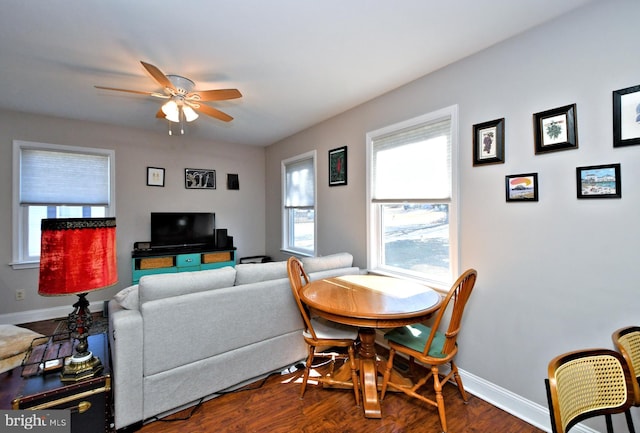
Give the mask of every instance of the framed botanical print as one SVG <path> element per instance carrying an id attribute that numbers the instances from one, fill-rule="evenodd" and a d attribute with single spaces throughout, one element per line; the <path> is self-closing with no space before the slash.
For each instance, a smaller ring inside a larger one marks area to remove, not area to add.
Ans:
<path id="1" fill-rule="evenodd" d="M 535 152 L 537 154 L 561 150 L 574 149 L 578 149 L 576 109 L 576 104 L 573 104 L 534 114 L 534 130 Z"/>
<path id="2" fill-rule="evenodd" d="M 504 128 L 505 118 L 495 120 L 473 125 L 473 166 L 488 164 L 504 163 Z"/>
<path id="3" fill-rule="evenodd" d="M 640 144 L 640 85 L 636 86 L 614 91 L 613 94 L 613 147 L 620 147 Z"/>

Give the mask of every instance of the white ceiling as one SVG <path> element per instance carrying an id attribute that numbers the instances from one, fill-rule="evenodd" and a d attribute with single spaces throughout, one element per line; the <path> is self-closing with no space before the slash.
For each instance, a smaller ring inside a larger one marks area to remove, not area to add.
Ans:
<path id="1" fill-rule="evenodd" d="M 186 126 L 187 135 L 213 140 L 262 146 L 272 143 L 478 51 L 559 16 L 593 0 L 243 0 L 186 0 L 170 2 L 165 0 L 3 0 L 0 15 L 0 108 L 137 127 L 164 133 L 168 131 L 167 122 L 154 117 L 162 101 L 148 96 L 98 90 L 93 85 L 148 91 L 161 91 L 139 61 L 155 64 L 166 74 L 179 74 L 196 81 L 196 89 L 239 88 L 244 98 L 209 104 L 236 118 L 228 124 L 205 116 Z"/>

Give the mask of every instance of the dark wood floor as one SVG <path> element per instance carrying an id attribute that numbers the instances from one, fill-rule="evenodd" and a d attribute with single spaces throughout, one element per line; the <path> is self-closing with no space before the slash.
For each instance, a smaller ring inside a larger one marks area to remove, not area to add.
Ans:
<path id="1" fill-rule="evenodd" d="M 246 390 L 228 394 L 209 400 L 196 409 L 191 408 L 145 425 L 140 429 L 139 433 L 218 433 L 222 432 L 243 433 L 255 432 L 288 433 L 296 432 L 311 433 L 354 433 L 358 432 L 383 433 L 440 432 L 440 424 L 436 409 L 408 397 L 401 393 L 388 393 L 382 404 L 383 419 L 366 419 L 361 408 L 355 406 L 353 394 L 350 390 L 325 389 L 316 385 L 308 385 L 304 400 L 299 398 L 300 383 L 300 371 L 291 374 L 270 376 L 265 381 L 246 386 Z M 517 433 L 539 433 L 544 432 L 470 394 L 467 405 L 463 402 L 455 386 L 447 383 L 444 389 L 449 433 L 483 433 L 494 432 Z M 0 408 L 9 408 L 12 397 L 9 391 L 20 378 L 19 369 L 11 375 L 4 373 L 0 375 Z M 26 326 L 43 334 L 57 325 L 39 323 Z"/>

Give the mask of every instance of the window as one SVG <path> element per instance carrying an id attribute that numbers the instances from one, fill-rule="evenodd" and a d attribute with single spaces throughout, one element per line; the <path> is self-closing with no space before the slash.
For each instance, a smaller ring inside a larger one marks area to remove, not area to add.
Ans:
<path id="1" fill-rule="evenodd" d="M 13 150 L 13 268 L 32 267 L 38 263 L 40 255 L 40 225 L 43 218 L 105 217 L 115 215 L 113 175 L 115 158 L 113 150 L 95 149 L 19 141 L 14 141 Z"/>
<path id="2" fill-rule="evenodd" d="M 316 171 L 316 151 L 307 153 L 282 162 L 283 206 L 283 250 L 306 255 L 315 255 L 316 225 L 315 221 Z"/>
<path id="3" fill-rule="evenodd" d="M 368 210 L 367 214 L 368 234 L 368 266 L 371 271 L 386 274 L 416 278 L 444 287 L 450 285 L 457 266 L 456 146 L 457 134 L 457 105 L 375 131 L 367 133 L 367 171 L 368 185 L 367 192 Z"/>

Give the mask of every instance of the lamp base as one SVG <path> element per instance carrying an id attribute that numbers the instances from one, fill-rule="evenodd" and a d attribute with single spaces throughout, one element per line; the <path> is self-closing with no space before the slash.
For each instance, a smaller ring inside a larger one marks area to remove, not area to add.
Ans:
<path id="1" fill-rule="evenodd" d="M 93 377 L 102 371 L 103 366 L 99 358 L 95 356 L 90 352 L 82 355 L 75 354 L 67 359 L 60 376 L 60 380 L 63 382 L 75 382 L 87 379 Z"/>

